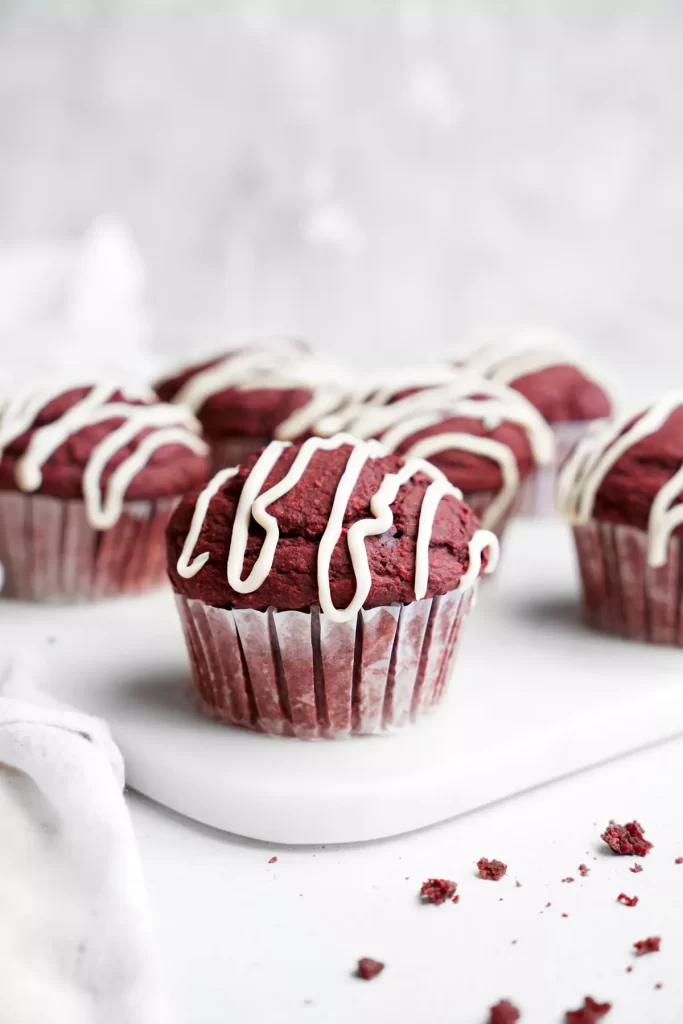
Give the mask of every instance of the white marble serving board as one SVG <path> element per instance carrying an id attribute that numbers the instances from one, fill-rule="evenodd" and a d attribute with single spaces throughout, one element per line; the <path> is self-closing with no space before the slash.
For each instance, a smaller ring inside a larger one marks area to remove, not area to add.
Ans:
<path id="1" fill-rule="evenodd" d="M 512 525 L 498 579 L 485 583 L 468 629 L 448 703 L 431 719 L 400 734 L 314 743 L 270 738 L 223 726 L 203 717 L 194 707 L 181 631 L 170 593 L 74 608 L 27 605 L 5 600 L 0 602 L 0 644 L 3 650 L 25 647 L 42 652 L 48 663 L 49 688 L 56 696 L 108 720 L 126 759 L 128 785 L 174 810 L 223 830 L 268 841 L 295 844 L 360 841 L 383 837 L 431 824 L 683 731 L 683 651 L 650 647 L 599 635 L 582 625 L 578 608 L 576 572 L 569 536 L 560 523 L 526 521 Z"/>

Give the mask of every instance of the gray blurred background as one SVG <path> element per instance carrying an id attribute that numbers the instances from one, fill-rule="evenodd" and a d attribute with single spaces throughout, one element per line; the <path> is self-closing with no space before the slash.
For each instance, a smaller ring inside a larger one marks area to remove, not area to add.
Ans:
<path id="1" fill-rule="evenodd" d="M 0 2 L 0 242 L 81 234 L 96 214 L 115 211 L 126 218 L 147 261 L 158 342 L 169 353 L 185 355 L 243 331 L 283 327 L 307 333 L 322 347 L 361 364 L 433 358 L 470 327 L 519 321 L 544 323 L 574 332 L 623 371 L 632 386 L 650 390 L 683 380 L 683 17 L 667 6 L 567 15 L 513 9 L 456 9 L 446 3 L 374 4 L 374 13 L 322 3 L 295 10 L 267 2 L 223 4 L 218 12 L 186 13 L 123 3 L 50 5 Z"/>

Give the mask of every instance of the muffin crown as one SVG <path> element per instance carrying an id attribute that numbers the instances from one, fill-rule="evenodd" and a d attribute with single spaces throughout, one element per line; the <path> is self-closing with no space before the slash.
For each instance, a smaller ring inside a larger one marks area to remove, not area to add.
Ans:
<path id="1" fill-rule="evenodd" d="M 187 497 L 176 511 L 168 527 L 170 575 L 177 591 L 222 607 L 305 609 L 317 605 L 330 621 L 342 622 L 354 618 L 360 609 L 414 600 L 472 586 L 481 572 L 494 569 L 499 545 L 493 533 L 479 529 L 475 514 L 462 502 L 460 494 L 435 467 L 417 458 L 406 462 L 387 454 L 381 444 L 340 434 L 330 438 L 311 438 L 296 447 L 275 441 L 242 467 L 220 471 L 200 494 Z"/>
<path id="2" fill-rule="evenodd" d="M 450 357 L 456 365 L 464 365 L 498 383 L 507 385 L 525 396 L 549 422 L 584 421 L 610 416 L 614 410 L 614 382 L 590 361 L 572 338 L 562 333 L 542 328 L 527 327 L 514 329 L 502 328 L 477 332 Z"/>
<path id="3" fill-rule="evenodd" d="M 593 518 L 637 527 L 648 532 L 648 563 L 656 567 L 666 563 L 669 538 L 683 527 L 683 390 L 668 394 L 637 412 L 595 424 L 571 454 L 561 473 L 559 483 L 559 503 L 564 516 L 573 525 L 584 525 Z"/>
<path id="4" fill-rule="evenodd" d="M 44 493 L 63 498 L 83 497 L 89 524 L 96 530 L 108 530 L 119 520 L 125 499 L 148 498 L 181 493 L 205 477 L 207 446 L 199 436 L 199 424 L 189 411 L 157 401 L 151 392 L 134 391 L 107 383 L 79 385 L 42 385 L 17 395 L 0 407 L 0 488 Z"/>
<path id="5" fill-rule="evenodd" d="M 340 379 L 343 375 L 339 370 L 315 358 L 305 343 L 297 339 L 284 337 L 262 340 L 199 364 L 187 366 L 157 383 L 156 391 L 163 400 L 185 406 L 199 416 L 206 431 L 212 437 L 233 436 L 264 436 L 288 441 L 319 433 L 318 420 L 347 400 L 348 390 Z"/>
<path id="6" fill-rule="evenodd" d="M 411 387 L 409 373 L 389 386 L 377 388 L 354 406 L 350 405 L 324 420 L 322 426 L 334 425 L 361 439 L 377 438 L 388 451 L 407 459 L 427 459 L 468 493 L 491 490 L 499 492 L 486 510 L 484 526 L 495 523 L 513 501 L 523 478 L 537 467 L 551 462 L 554 455 L 554 434 L 536 409 L 521 394 L 467 371 L 448 371 L 431 384 L 421 383 L 419 373 Z"/>

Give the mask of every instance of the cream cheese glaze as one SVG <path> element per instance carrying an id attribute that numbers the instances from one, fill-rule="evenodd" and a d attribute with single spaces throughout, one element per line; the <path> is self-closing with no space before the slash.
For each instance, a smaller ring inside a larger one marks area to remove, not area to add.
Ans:
<path id="1" fill-rule="evenodd" d="M 100 383 L 96 384 L 46 385 L 24 392 L 9 400 L 0 409 L 0 459 L 8 446 L 31 427 L 43 409 L 65 392 L 86 387 L 91 388 L 85 396 L 55 420 L 34 430 L 25 452 L 15 462 L 14 476 L 19 489 L 31 493 L 39 490 L 42 483 L 42 468 L 51 455 L 71 436 L 85 427 L 113 419 L 123 419 L 122 424 L 111 431 L 93 450 L 84 469 L 83 492 L 88 523 L 96 530 L 109 530 L 121 516 L 127 488 L 157 449 L 169 444 L 181 445 L 203 456 L 209 449 L 199 435 L 200 425 L 189 410 L 154 401 L 153 393 L 127 390 L 118 385 Z M 115 470 L 103 489 L 102 474 L 110 460 L 140 433 L 149 429 L 153 431 L 144 438 L 138 446 Z M 150 404 L 132 404 L 111 399 L 118 392 L 130 400 L 148 400 Z"/>
<path id="2" fill-rule="evenodd" d="M 635 417 L 633 413 L 596 423 L 572 453 L 560 474 L 558 494 L 561 512 L 572 525 L 584 525 L 590 521 L 598 491 L 610 470 L 622 455 L 645 438 L 661 429 L 674 411 L 683 405 L 683 392 L 671 392 L 640 411 Z M 677 501 L 683 489 L 683 464 L 659 490 L 651 506 L 648 523 L 648 561 L 651 566 L 658 567 L 666 564 L 668 543 L 673 532 L 683 521 L 683 505 Z"/>
<path id="3" fill-rule="evenodd" d="M 438 469 L 421 459 L 410 459 L 395 473 L 387 474 L 371 500 L 372 517 L 352 524 L 346 537 L 356 582 L 355 596 L 346 608 L 339 609 L 333 606 L 330 589 L 330 560 L 342 533 L 342 525 L 347 504 L 366 461 L 386 454 L 386 450 L 377 440 L 364 441 L 347 434 L 341 433 L 329 438 L 312 437 L 303 443 L 285 477 L 264 493 L 260 492 L 270 472 L 287 446 L 286 442 L 274 441 L 264 449 L 245 481 L 236 511 L 227 562 L 227 576 L 230 587 L 237 593 L 252 593 L 262 585 L 271 569 L 279 537 L 278 521 L 268 512 L 268 507 L 291 490 L 300 480 L 313 455 L 320 450 L 333 450 L 348 444 L 350 451 L 345 470 L 339 482 L 327 526 L 319 543 L 317 563 L 317 578 L 320 608 L 333 622 L 344 622 L 353 618 L 363 606 L 373 584 L 364 539 L 388 532 L 393 524 L 391 506 L 400 488 L 418 472 L 423 472 L 432 479 L 422 502 L 418 530 L 414 587 L 416 601 L 425 596 L 429 578 L 429 548 L 434 521 L 440 501 L 448 495 L 461 499 L 462 493 L 450 484 Z M 217 473 L 197 499 L 190 527 L 177 563 L 177 574 L 188 579 L 196 575 L 209 560 L 207 552 L 192 557 L 212 498 L 238 470 L 226 469 Z M 469 543 L 469 565 L 458 586 L 459 591 L 474 585 L 481 571 L 483 551 L 488 550 L 487 572 L 494 571 L 500 550 L 496 536 L 488 530 L 477 530 Z M 257 559 L 248 577 L 243 580 L 242 574 L 251 518 L 265 530 L 265 537 Z"/>

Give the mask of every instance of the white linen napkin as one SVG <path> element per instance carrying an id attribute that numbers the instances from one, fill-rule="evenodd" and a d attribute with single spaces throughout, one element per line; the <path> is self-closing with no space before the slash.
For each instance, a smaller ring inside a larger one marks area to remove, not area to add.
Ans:
<path id="1" fill-rule="evenodd" d="M 0 1020 L 9 1024 L 164 1024 L 168 1021 L 142 876 L 130 820 L 123 798 L 124 775 L 122 758 L 104 723 L 51 701 L 34 689 L 27 665 L 14 661 L 0 675 Z"/>

